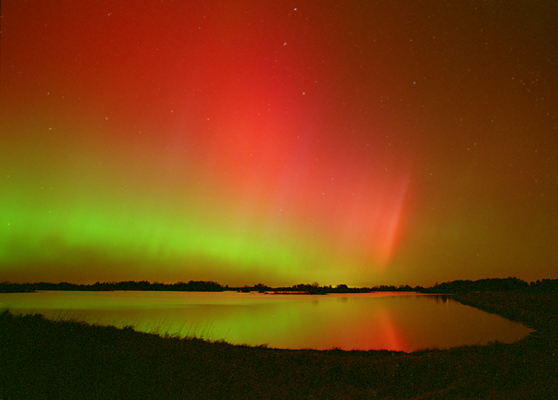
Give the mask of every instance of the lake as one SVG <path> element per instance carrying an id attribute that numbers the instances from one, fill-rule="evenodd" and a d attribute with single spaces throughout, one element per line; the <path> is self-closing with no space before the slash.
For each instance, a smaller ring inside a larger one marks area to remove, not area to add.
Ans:
<path id="1" fill-rule="evenodd" d="M 459 303 L 446 297 L 411 293 L 384 293 L 309 295 L 279 295 L 258 293 L 216 292 L 171 292 L 137 291 L 94 292 L 64 291 L 39 291 L 34 293 L 0 293 L 0 311 L 8 309 L 15 314 L 40 313 L 51 319 L 73 319 L 101 325 L 112 325 L 117 327 L 132 326 L 139 331 L 182 336 L 195 336 L 210 340 L 224 340 L 233 344 L 266 345 L 270 347 L 298 349 L 305 348 L 323 350 L 337 348 L 348 350 L 388 349 L 408 352 L 429 348 L 443 349 L 465 345 L 485 344 L 496 341 L 512 344 L 533 331 L 519 323 Z"/>

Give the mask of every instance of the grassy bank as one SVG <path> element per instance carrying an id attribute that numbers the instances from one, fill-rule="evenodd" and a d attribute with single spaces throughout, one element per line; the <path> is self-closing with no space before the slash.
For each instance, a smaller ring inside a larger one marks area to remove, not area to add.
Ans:
<path id="1" fill-rule="evenodd" d="M 523 294 L 502 292 L 460 295 L 457 299 L 465 303 L 521 321 L 538 330 L 537 334 L 511 345 L 501 344 L 465 347 L 443 351 L 433 350 L 410 353 L 379 351 L 340 351 L 282 350 L 259 347 L 235 346 L 221 342 L 212 343 L 196 339 L 165 338 L 128 329 L 95 326 L 74 322 L 53 322 L 38 316 L 15 316 L 8 313 L 0 314 L 0 399 L 213 399 L 225 398 L 240 399 L 349 399 L 354 398 L 373 399 L 488 398 L 495 399 L 558 398 L 558 362 L 556 338 L 556 306 L 557 296 L 548 294 Z"/>
<path id="2" fill-rule="evenodd" d="M 521 322 L 527 326 L 537 330 L 539 334 L 552 335 L 558 332 L 558 293 L 554 292 L 544 292 L 538 293 L 530 292 L 515 291 L 511 292 L 471 292 L 451 297 L 465 304 L 493 313 L 500 315 L 512 320 Z"/>

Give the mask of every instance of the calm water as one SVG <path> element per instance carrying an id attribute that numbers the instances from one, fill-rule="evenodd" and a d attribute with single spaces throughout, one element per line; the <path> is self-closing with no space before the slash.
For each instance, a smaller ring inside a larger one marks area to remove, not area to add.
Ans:
<path id="1" fill-rule="evenodd" d="M 341 294 L 322 296 L 298 295 L 270 295 L 255 293 L 222 292 L 216 293 L 184 292 L 118 292 L 79 292 L 45 291 L 46 292 L 0 294 L 0 310 L 9 309 L 14 313 L 41 313 L 51 319 L 74 319 L 98 324 L 122 327 L 129 325 L 141 331 L 184 336 L 196 336 L 214 340 L 223 339 L 234 344 L 266 345 L 279 348 L 346 349 L 383 349 L 407 351 L 429 348 L 447 348 L 463 345 L 484 344 L 494 341 L 509 343 L 517 341 L 532 331 L 521 324 L 436 296 L 397 293 Z"/>

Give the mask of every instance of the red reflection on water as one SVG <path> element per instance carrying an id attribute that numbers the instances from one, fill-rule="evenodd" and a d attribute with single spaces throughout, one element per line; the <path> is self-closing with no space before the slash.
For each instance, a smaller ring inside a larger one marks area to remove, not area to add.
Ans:
<path id="1" fill-rule="evenodd" d="M 410 351 L 409 347 L 404 339 L 404 337 L 399 328 L 387 310 L 380 310 L 377 320 L 379 321 L 378 326 L 381 330 L 381 338 L 383 343 L 383 347 L 389 350 L 400 351 Z"/>

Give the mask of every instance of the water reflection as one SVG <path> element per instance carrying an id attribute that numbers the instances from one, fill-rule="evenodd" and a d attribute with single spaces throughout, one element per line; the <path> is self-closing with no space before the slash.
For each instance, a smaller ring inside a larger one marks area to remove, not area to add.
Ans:
<path id="1" fill-rule="evenodd" d="M 214 340 L 223 339 L 235 344 L 266 345 L 280 348 L 347 349 L 382 349 L 406 351 L 428 348 L 445 348 L 498 341 L 509 343 L 516 341 L 532 331 L 518 323 L 463 305 L 447 297 L 396 293 L 360 294 L 332 294 L 325 296 L 248 294 L 232 292 L 213 293 L 173 292 L 38 292 L 30 293 L 0 294 L 0 309 L 10 309 L 15 313 L 28 313 L 39 312 L 50 318 L 83 320 L 87 322 L 120 327 L 130 325 L 141 331 L 183 336 L 196 336 Z"/>

